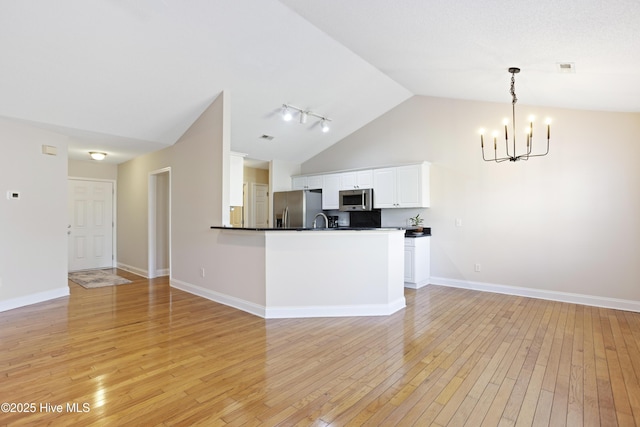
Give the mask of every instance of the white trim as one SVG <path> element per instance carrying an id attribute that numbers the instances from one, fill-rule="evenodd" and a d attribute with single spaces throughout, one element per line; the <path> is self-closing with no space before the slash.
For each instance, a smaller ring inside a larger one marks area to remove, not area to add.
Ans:
<path id="1" fill-rule="evenodd" d="M 166 268 L 168 269 L 157 269 L 155 272 L 155 276 L 153 277 L 161 277 L 168 276 L 170 273 L 170 269 Z"/>
<path id="2" fill-rule="evenodd" d="M 130 272 L 148 279 L 150 278 L 148 272 L 146 270 L 131 266 L 121 263 L 117 263 L 117 268 Z"/>
<path id="3" fill-rule="evenodd" d="M 63 297 L 68 297 L 70 292 L 68 286 L 51 290 L 15 298 L 0 302 L 0 312 L 11 310 L 17 308 L 42 302 Z"/>
<path id="4" fill-rule="evenodd" d="M 195 285 L 175 279 L 170 279 L 171 286 L 184 291 L 227 306 L 241 310 L 266 319 L 283 318 L 339 317 L 362 316 L 383 316 L 390 315 L 406 307 L 406 301 L 404 297 L 401 298 L 388 304 L 384 304 L 357 306 L 322 306 L 300 307 L 282 307 L 268 308 L 264 306 L 238 298 L 234 297 Z"/>
<path id="5" fill-rule="evenodd" d="M 230 307 L 235 308 L 260 317 L 265 318 L 265 307 L 239 298 L 234 297 L 182 281 L 173 278 L 169 280 L 171 286 L 181 290 L 201 297 Z"/>
<path id="6" fill-rule="evenodd" d="M 147 262 L 147 272 L 154 275 L 146 276 L 150 278 L 159 277 L 156 263 L 156 218 L 157 204 L 156 200 L 157 176 L 164 173 L 168 173 L 168 202 L 169 206 L 168 219 L 168 230 L 169 268 L 170 275 L 172 261 L 171 250 L 171 216 L 172 180 L 171 167 L 166 167 L 160 169 L 154 170 L 148 173 L 148 204 L 147 208 L 148 222 L 148 240 L 147 253 L 148 257 Z"/>
<path id="7" fill-rule="evenodd" d="M 430 284 L 467 289 L 504 294 L 577 304 L 628 311 L 640 312 L 640 301 L 628 300 L 564 292 L 537 289 L 478 282 L 460 280 L 436 277 L 431 277 Z"/>
<path id="8" fill-rule="evenodd" d="M 416 289 L 416 290 L 426 286 L 430 284 L 430 280 L 428 279 L 417 283 L 409 282 L 404 282 L 404 287 L 407 288 L 412 289 Z"/>
<path id="9" fill-rule="evenodd" d="M 406 302 L 404 297 L 388 304 L 363 305 L 351 306 L 323 306 L 279 307 L 267 308 L 265 318 L 269 319 L 280 318 L 306 318 L 329 317 L 375 316 L 388 316 L 406 307 Z"/>

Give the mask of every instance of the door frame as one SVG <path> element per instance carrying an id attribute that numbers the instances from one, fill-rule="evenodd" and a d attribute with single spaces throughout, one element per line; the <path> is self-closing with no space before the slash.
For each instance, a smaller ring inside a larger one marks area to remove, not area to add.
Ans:
<path id="1" fill-rule="evenodd" d="M 67 182 L 71 180 L 82 181 L 104 182 L 108 182 L 112 184 L 112 268 L 116 268 L 118 264 L 117 259 L 117 187 L 117 181 L 112 179 L 105 179 L 81 177 L 67 176 Z M 67 193 L 67 205 L 69 202 L 69 196 Z M 67 269 L 68 271 L 69 260 L 67 262 Z M 67 249 L 67 257 L 69 252 Z"/>
<path id="2" fill-rule="evenodd" d="M 156 195 L 158 174 L 168 173 L 168 202 L 169 206 L 168 217 L 168 250 L 169 278 L 172 279 L 172 256 L 171 252 L 172 218 L 172 180 L 171 167 L 166 167 L 149 172 L 148 177 L 148 244 L 147 251 L 148 255 L 147 274 L 148 279 L 158 277 L 156 274 L 157 270 L 156 265 L 156 243 L 157 239 L 156 232 L 156 227 L 157 199 Z"/>

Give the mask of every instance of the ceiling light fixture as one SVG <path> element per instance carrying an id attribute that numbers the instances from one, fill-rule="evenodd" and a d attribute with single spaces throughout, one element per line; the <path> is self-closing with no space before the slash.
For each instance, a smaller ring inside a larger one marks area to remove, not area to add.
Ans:
<path id="1" fill-rule="evenodd" d="M 317 117 L 320 121 L 320 127 L 323 132 L 328 132 L 329 128 L 328 123 L 332 120 L 327 117 L 309 110 L 304 109 L 288 104 L 282 104 L 282 116 L 285 121 L 291 121 L 293 117 L 291 111 L 292 110 L 299 112 L 299 124 L 306 124 L 309 116 Z"/>
<path id="2" fill-rule="evenodd" d="M 515 106 L 517 99 L 515 92 L 515 74 L 519 73 L 521 69 L 514 67 L 507 69 L 511 75 L 510 93 L 512 97 L 512 152 L 509 146 L 508 126 L 509 121 L 505 118 L 503 122 L 504 126 L 505 145 L 506 151 L 506 156 L 502 157 L 498 157 L 497 150 L 497 141 L 498 131 L 493 131 L 492 135 L 494 144 L 494 158 L 486 158 L 484 150 L 484 129 L 480 129 L 481 145 L 483 160 L 487 161 L 502 162 L 508 160 L 512 162 L 520 160 L 527 160 L 531 157 L 547 156 L 549 150 L 550 128 L 550 119 L 546 119 L 547 130 L 546 134 L 547 138 L 546 149 L 545 153 L 532 154 L 533 138 L 533 126 L 534 116 L 529 117 L 529 125 L 525 128 L 526 140 L 526 150 L 524 154 L 516 155 L 516 133 Z"/>
<path id="3" fill-rule="evenodd" d="M 103 160 L 107 155 L 107 153 L 101 152 L 95 152 L 91 151 L 93 152 L 89 152 L 90 156 L 93 160 Z"/>

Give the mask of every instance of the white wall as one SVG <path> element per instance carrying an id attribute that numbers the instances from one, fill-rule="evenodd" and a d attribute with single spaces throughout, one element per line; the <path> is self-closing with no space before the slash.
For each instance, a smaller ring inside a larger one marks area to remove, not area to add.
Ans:
<path id="1" fill-rule="evenodd" d="M 0 119 L 0 145 L 3 153 L 0 158 L 0 311 L 49 299 L 68 295 L 67 268 L 67 139 L 59 135 L 5 119 Z M 57 147 L 57 156 L 42 154 L 42 144 Z M 7 191 L 20 191 L 20 200 L 7 200 Z"/>
<path id="2" fill-rule="evenodd" d="M 376 166 L 425 160 L 431 162 L 431 208 L 422 211 L 426 217 L 425 226 L 432 227 L 431 276 L 456 284 L 486 284 L 601 297 L 640 302 L 640 169 L 636 166 L 640 153 L 640 114 L 586 111 L 533 107 L 518 104 L 517 113 L 523 118 L 532 113 L 540 117 L 549 116 L 553 118 L 550 155 L 525 162 L 486 163 L 482 160 L 477 130 L 481 127 L 499 127 L 502 118 L 510 115 L 510 105 L 415 96 L 302 165 L 303 173 Z M 406 215 L 395 213 L 391 216 L 398 222 L 416 214 L 417 210 L 407 210 Z M 543 128 L 536 128 L 533 136 L 543 136 Z M 482 272 L 474 272 L 475 263 L 481 263 Z M 455 227 L 455 219 L 462 220 L 462 227 Z"/>
<path id="3" fill-rule="evenodd" d="M 100 163 L 99 161 L 91 160 L 84 161 L 76 160 L 68 160 L 68 176 L 72 178 L 81 178 L 105 180 L 111 180 L 115 181 L 117 178 L 117 170 L 118 166 L 116 164 L 108 163 Z"/>

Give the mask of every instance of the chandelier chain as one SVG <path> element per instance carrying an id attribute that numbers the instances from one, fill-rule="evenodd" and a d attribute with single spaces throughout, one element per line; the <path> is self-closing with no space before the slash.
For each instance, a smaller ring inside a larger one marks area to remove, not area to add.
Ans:
<path id="1" fill-rule="evenodd" d="M 515 73 L 512 73 L 510 91 L 510 93 L 512 97 L 512 105 L 515 105 L 517 102 L 518 101 L 516 96 L 515 89 Z"/>

